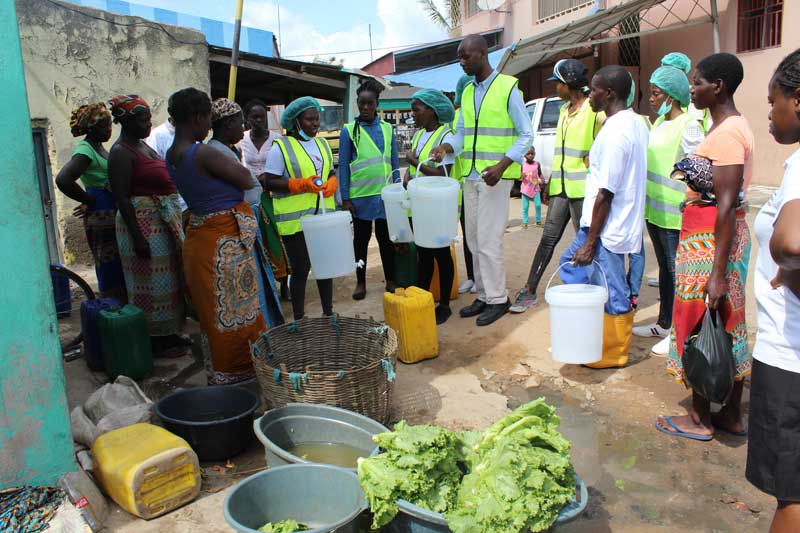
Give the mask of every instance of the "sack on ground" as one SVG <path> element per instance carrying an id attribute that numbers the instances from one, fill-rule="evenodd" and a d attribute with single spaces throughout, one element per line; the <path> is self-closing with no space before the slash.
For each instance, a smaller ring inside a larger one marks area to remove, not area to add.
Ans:
<path id="1" fill-rule="evenodd" d="M 152 402 L 132 379 L 125 376 L 118 376 L 114 383 L 105 385 L 93 393 L 86 401 L 83 406 L 76 407 L 70 414 L 73 438 L 77 442 L 90 448 L 97 437 L 109 431 L 130 425 L 143 422 L 150 422 L 152 418 Z"/>
<path id="2" fill-rule="evenodd" d="M 707 309 L 705 315 L 692 334 L 687 338 L 682 359 L 685 380 L 693 390 L 709 401 L 725 405 L 729 399 L 733 388 L 735 377 L 735 363 L 732 350 L 732 337 L 725 329 L 723 321 L 718 311 Z"/>

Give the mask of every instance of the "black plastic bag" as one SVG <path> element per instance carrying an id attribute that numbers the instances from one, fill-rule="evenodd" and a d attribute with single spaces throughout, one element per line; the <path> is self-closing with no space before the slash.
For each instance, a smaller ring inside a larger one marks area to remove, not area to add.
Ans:
<path id="1" fill-rule="evenodd" d="M 725 329 L 723 321 L 718 311 L 707 309 L 703 319 L 699 322 L 694 331 L 686 340 L 682 357 L 682 363 L 684 371 L 684 378 L 693 390 L 709 401 L 725 405 L 730 397 L 733 388 L 735 377 L 735 363 L 732 350 L 732 337 Z"/>

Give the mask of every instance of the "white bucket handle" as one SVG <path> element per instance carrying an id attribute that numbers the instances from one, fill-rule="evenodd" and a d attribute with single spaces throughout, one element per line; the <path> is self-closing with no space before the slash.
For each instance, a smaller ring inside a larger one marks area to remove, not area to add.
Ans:
<path id="1" fill-rule="evenodd" d="M 438 164 L 438 163 L 434 161 L 434 163 L 437 163 L 434 168 L 439 168 L 439 167 L 443 168 L 445 175 L 445 177 L 449 178 L 450 177 L 447 170 L 447 165 L 442 164 Z M 417 168 L 421 167 L 424 163 L 428 163 L 434 160 L 431 158 L 427 158 L 421 161 L 420 161 L 417 167 Z"/>
<path id="2" fill-rule="evenodd" d="M 574 265 L 576 263 L 573 261 L 568 261 L 561 264 L 551 276 L 548 282 L 546 287 L 545 292 L 546 293 L 550 286 L 553 279 L 560 271 L 565 265 L 570 264 Z M 601 272 L 603 276 L 605 283 L 606 287 L 606 297 L 608 298 L 609 291 L 609 287 L 606 274 L 605 274 L 604 270 L 598 261 L 592 259 L 592 263 L 597 265 Z"/>
<path id="3" fill-rule="evenodd" d="M 397 173 L 399 178 L 400 173 L 400 169 L 399 168 L 397 169 L 393 169 L 391 173 L 387 176 L 386 183 L 388 185 L 394 183 L 393 176 L 396 172 Z"/>

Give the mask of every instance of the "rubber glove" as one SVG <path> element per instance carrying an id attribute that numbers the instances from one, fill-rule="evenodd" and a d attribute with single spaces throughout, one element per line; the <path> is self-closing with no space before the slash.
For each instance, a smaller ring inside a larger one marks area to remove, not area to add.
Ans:
<path id="1" fill-rule="evenodd" d="M 292 194 L 297 194 L 306 192 L 317 193 L 323 188 L 314 184 L 313 180 L 318 178 L 316 175 L 311 177 L 305 178 L 289 179 L 288 184 L 289 192 Z"/>
<path id="2" fill-rule="evenodd" d="M 325 198 L 329 198 L 333 196 L 338 188 L 338 180 L 336 176 L 332 174 L 328 179 L 323 186 L 323 195 Z"/>

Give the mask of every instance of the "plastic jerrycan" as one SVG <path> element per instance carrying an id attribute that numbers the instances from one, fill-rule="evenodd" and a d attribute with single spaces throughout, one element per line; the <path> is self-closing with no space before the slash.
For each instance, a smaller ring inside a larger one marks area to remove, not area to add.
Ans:
<path id="1" fill-rule="evenodd" d="M 437 357 L 439 349 L 435 315 L 435 308 L 432 293 L 411 285 L 408 289 L 397 289 L 394 294 L 384 292 L 384 314 L 386 324 L 397 332 L 398 340 L 398 359 L 405 363 L 413 363 L 428 359 Z"/>
<path id="2" fill-rule="evenodd" d="M 450 253 L 453 261 L 454 269 L 454 276 L 453 283 L 450 294 L 450 301 L 455 300 L 459 297 L 458 289 L 459 285 L 458 264 L 456 257 L 455 248 L 452 244 L 450 247 Z M 439 302 L 441 298 L 441 290 L 439 284 L 439 276 L 438 261 L 434 260 L 434 269 L 430 289 L 429 289 L 433 296 L 435 302 Z"/>
<path id="3" fill-rule="evenodd" d="M 144 312 L 138 307 L 129 304 L 117 309 L 100 311 L 99 326 L 106 372 L 113 381 L 118 375 L 124 375 L 134 379 L 140 379 L 152 372 L 153 368 L 153 360 L 151 344 Z"/>
<path id="4" fill-rule="evenodd" d="M 104 370 L 105 366 L 104 354 L 102 344 L 99 327 L 100 312 L 104 310 L 110 310 L 121 307 L 121 302 L 114 298 L 95 298 L 97 299 L 83 301 L 80 308 L 81 330 L 83 337 L 83 341 L 84 357 L 88 366 L 91 370 L 98 371 Z"/>

